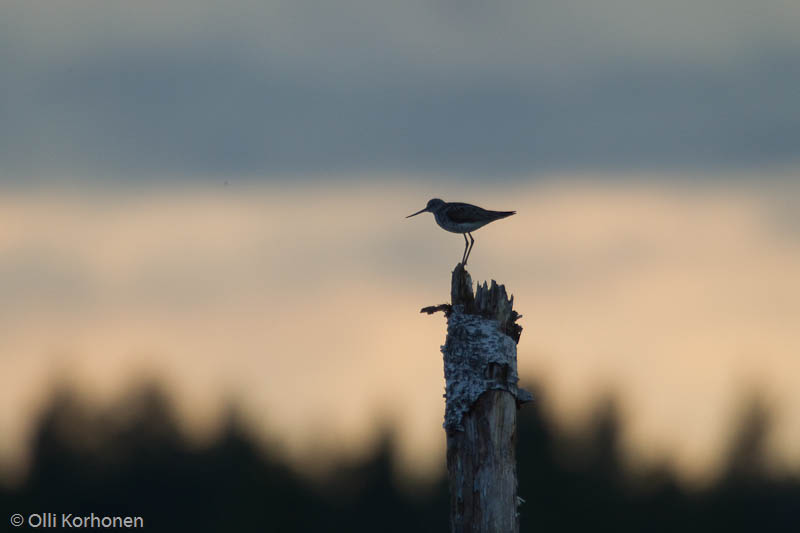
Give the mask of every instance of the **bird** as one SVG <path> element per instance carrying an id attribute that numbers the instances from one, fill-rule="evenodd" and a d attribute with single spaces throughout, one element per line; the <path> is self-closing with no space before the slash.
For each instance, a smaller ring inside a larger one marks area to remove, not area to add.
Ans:
<path id="1" fill-rule="evenodd" d="M 434 216 L 437 224 L 446 231 L 463 234 L 465 241 L 465 249 L 462 258 L 462 263 L 465 267 L 475 241 L 471 233 L 491 222 L 514 215 L 517 211 L 491 211 L 471 204 L 458 202 L 446 202 L 437 198 L 430 199 L 425 208 L 405 218 L 410 218 L 425 212 L 431 212 Z M 471 242 L 466 241 L 468 234 Z"/>

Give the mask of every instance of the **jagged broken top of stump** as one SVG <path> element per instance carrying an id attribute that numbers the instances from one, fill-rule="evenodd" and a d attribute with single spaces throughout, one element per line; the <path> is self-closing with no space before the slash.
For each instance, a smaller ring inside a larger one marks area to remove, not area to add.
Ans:
<path id="1" fill-rule="evenodd" d="M 513 308 L 513 297 L 509 297 L 504 286 L 495 282 L 479 284 L 473 294 L 471 277 L 462 264 L 458 264 L 452 274 L 451 289 L 451 303 L 428 307 L 421 310 L 430 314 L 443 310 L 448 322 L 446 343 L 441 347 L 444 365 L 446 405 L 444 427 L 450 433 L 463 430 L 463 418 L 485 392 L 495 390 L 508 391 L 516 401 L 517 406 L 531 400 L 531 394 L 518 387 L 518 381 L 516 348 L 523 328 L 515 322 L 521 317 Z"/>
<path id="2" fill-rule="evenodd" d="M 473 294 L 471 276 L 460 262 L 453 272 L 451 286 L 451 303 L 425 307 L 420 311 L 429 314 L 442 310 L 448 317 L 452 311 L 454 305 L 463 305 L 463 313 L 477 315 L 498 321 L 499 329 L 518 343 L 523 328 L 515 322 L 521 317 L 513 308 L 513 295 L 508 296 L 504 285 L 499 285 L 493 279 L 490 286 L 487 282 L 477 285 L 477 290 Z"/>

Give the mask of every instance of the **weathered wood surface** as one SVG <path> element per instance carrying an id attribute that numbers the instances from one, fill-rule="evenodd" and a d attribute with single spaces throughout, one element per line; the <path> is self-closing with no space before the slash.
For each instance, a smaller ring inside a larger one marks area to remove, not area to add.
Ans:
<path id="1" fill-rule="evenodd" d="M 447 436 L 447 462 L 450 492 L 450 523 L 452 532 L 462 533 L 515 532 L 519 531 L 516 464 L 516 413 L 518 406 L 531 399 L 529 393 L 517 387 L 516 347 L 522 328 L 515 322 L 520 316 L 513 309 L 513 297 L 508 298 L 504 287 L 495 283 L 479 285 L 474 295 L 470 274 L 459 264 L 453 272 L 451 290 L 451 303 L 424 308 L 422 312 L 444 311 L 448 321 L 447 340 L 442 348 L 446 386 L 445 428 Z"/>

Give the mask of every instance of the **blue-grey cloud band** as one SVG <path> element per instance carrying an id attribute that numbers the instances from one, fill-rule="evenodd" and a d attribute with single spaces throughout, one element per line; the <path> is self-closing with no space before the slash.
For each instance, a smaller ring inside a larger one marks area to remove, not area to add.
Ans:
<path id="1" fill-rule="evenodd" d="M 278 2 L 260 6 L 242 2 L 241 10 L 179 1 L 158 9 L 149 3 L 122 8 L 87 2 L 35 10 L 22 3 L 9 3 L 0 59 L 5 85 L 0 126 L 0 171 L 6 176 L 67 173 L 86 175 L 160 177 L 166 174 L 220 173 L 238 175 L 386 170 L 508 174 L 555 170 L 641 168 L 721 168 L 796 163 L 800 145 L 800 110 L 795 101 L 800 89 L 800 41 L 783 21 L 800 10 L 779 2 L 754 19 L 742 2 L 705 1 L 699 5 L 678 4 L 668 13 L 656 13 L 623 0 L 600 12 L 591 5 L 500 6 L 494 11 L 456 8 L 450 4 L 395 6 L 348 1 L 329 13 Z"/>

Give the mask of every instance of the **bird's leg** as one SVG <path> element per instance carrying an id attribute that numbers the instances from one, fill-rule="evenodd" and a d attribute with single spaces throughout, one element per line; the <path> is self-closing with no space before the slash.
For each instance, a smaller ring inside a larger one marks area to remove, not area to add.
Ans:
<path id="1" fill-rule="evenodd" d="M 467 234 L 465 233 L 463 234 L 465 241 L 465 248 L 464 252 L 462 256 L 462 265 L 466 266 L 467 249 L 469 244 L 467 240 Z"/>
<path id="2" fill-rule="evenodd" d="M 475 241 L 473 237 L 470 232 L 469 235 L 471 241 L 469 247 L 469 248 L 466 254 L 466 258 L 464 262 L 464 265 L 466 265 L 466 261 L 467 261 L 470 254 Z M 466 234 L 465 236 L 465 241 L 466 239 Z"/>

